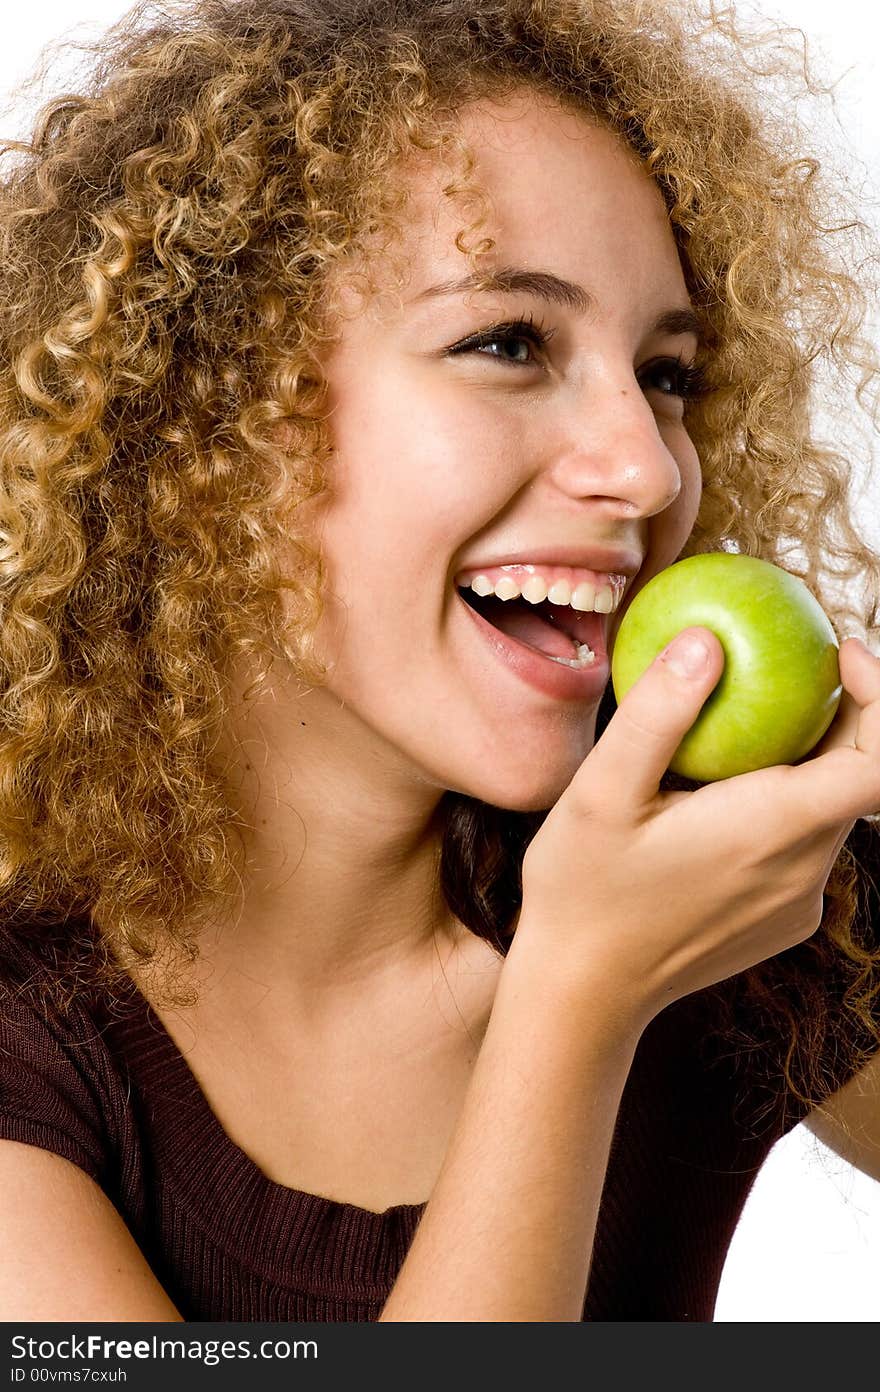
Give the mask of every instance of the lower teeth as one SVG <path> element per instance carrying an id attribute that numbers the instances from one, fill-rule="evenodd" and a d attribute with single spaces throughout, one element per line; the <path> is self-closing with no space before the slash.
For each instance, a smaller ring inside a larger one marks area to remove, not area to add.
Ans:
<path id="1" fill-rule="evenodd" d="M 595 653 L 585 644 L 579 644 L 576 648 L 577 657 L 573 658 L 565 658 L 552 655 L 549 659 L 561 664 L 577 670 L 589 665 L 595 660 Z"/>

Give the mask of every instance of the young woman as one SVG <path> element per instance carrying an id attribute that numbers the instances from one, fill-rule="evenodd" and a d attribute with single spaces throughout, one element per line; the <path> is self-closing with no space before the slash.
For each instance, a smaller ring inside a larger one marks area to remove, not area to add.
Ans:
<path id="1" fill-rule="evenodd" d="M 44 107 L 31 142 L 8 147 L 2 195 L 2 626 L 0 1209 L 2 1318 L 72 1320 L 710 1320 L 726 1249 L 753 1178 L 774 1141 L 801 1119 L 830 1115 L 878 1054 L 878 961 L 870 815 L 880 806 L 880 663 L 857 636 L 841 641 L 841 714 L 810 759 L 697 788 L 665 775 L 674 751 L 720 677 L 725 655 L 710 629 L 688 629 L 614 710 L 607 655 L 632 596 L 677 557 L 733 544 L 801 573 L 843 633 L 872 617 L 880 570 L 852 520 L 847 455 L 821 442 L 813 413 L 818 370 L 877 372 L 861 323 L 866 292 L 846 269 L 860 229 L 755 74 L 789 71 L 786 45 L 744 36 L 697 5 L 618 0 L 336 0 L 189 0 L 131 14 L 106 38 L 90 89 Z M 864 586 L 841 600 L 829 570 Z"/>

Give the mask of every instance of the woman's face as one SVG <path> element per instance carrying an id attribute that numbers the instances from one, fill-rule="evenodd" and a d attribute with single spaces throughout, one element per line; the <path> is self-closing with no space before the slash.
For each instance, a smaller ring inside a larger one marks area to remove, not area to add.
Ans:
<path id="1" fill-rule="evenodd" d="M 320 532 L 329 575 L 328 608 L 318 639 L 331 668 L 327 684 L 353 736 L 421 782 L 516 810 L 546 809 L 558 798 L 593 744 L 598 703 L 608 680 L 608 655 L 623 611 L 601 612 L 625 584 L 623 608 L 636 589 L 677 557 L 692 529 L 699 502 L 700 466 L 684 424 L 679 359 L 692 363 L 698 342 L 687 322 L 689 299 L 660 191 L 614 134 L 527 94 L 502 104 L 475 103 L 461 118 L 479 152 L 476 175 L 492 197 L 494 249 L 484 268 L 541 274 L 543 282 L 483 292 L 436 289 L 470 272 L 453 239 L 466 218 L 442 193 L 444 172 L 426 162 L 414 168 L 407 252 L 411 276 L 400 305 L 380 296 L 342 324 L 341 339 L 327 361 L 332 494 L 322 508 Z M 528 587 L 527 598 L 462 598 L 462 587 L 478 576 Z M 550 335 L 543 345 L 522 327 L 499 334 L 494 327 L 531 319 Z M 581 642 L 586 665 L 571 668 Z"/>

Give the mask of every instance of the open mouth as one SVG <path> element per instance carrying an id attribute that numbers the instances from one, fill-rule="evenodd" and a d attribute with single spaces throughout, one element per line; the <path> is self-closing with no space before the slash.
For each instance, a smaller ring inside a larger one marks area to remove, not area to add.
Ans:
<path id="1" fill-rule="evenodd" d="M 552 660 L 576 669 L 591 665 L 599 652 L 604 654 L 603 614 L 591 611 L 579 612 L 566 605 L 555 605 L 546 600 L 535 604 L 518 597 L 504 601 L 495 595 L 479 596 L 471 589 L 460 588 L 459 596 L 488 623 L 500 632 Z"/>

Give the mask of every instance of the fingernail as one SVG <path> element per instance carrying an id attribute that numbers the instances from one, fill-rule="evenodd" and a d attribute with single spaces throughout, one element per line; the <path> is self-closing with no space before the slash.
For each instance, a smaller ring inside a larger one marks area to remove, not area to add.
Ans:
<path id="1" fill-rule="evenodd" d="M 709 651 L 704 641 L 696 635 L 688 634 L 678 637 L 663 650 L 661 657 L 676 674 L 686 678 L 691 678 L 700 674 L 708 665 Z"/>

